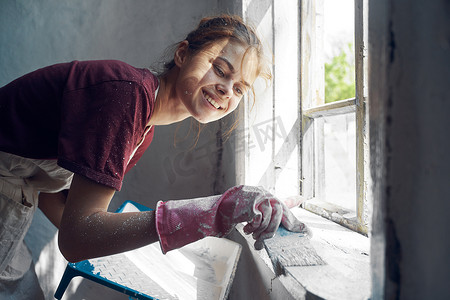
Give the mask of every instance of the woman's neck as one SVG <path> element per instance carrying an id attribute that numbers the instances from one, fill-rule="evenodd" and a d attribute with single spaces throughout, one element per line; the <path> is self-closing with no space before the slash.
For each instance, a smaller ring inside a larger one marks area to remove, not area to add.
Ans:
<path id="1" fill-rule="evenodd" d="M 175 66 L 165 74 L 159 78 L 160 84 L 159 89 L 155 103 L 155 108 L 151 118 L 148 125 L 166 125 L 178 122 L 183 120 L 191 116 L 182 102 L 177 96 L 175 86 L 178 75 L 178 68 Z"/>

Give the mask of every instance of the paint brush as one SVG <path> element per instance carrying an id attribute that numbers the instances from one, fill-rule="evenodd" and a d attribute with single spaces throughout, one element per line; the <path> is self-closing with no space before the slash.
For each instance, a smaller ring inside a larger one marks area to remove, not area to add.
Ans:
<path id="1" fill-rule="evenodd" d="M 301 233 L 288 231 L 281 224 L 274 237 L 263 241 L 266 250 L 271 260 L 276 276 L 278 276 L 286 273 L 285 270 L 286 267 L 301 266 L 308 266 L 323 265 L 327 263 L 319 256 L 310 241 L 311 236 L 311 231 L 308 229 Z"/>

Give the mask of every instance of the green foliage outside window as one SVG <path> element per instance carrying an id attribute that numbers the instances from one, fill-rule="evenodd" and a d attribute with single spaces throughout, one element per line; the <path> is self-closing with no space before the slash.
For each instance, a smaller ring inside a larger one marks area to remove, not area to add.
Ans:
<path id="1" fill-rule="evenodd" d="M 328 103 L 355 97 L 355 72 L 353 49 L 352 42 L 347 45 L 348 49 L 342 49 L 339 55 L 333 57 L 332 61 L 329 63 L 325 63 L 325 102 Z"/>

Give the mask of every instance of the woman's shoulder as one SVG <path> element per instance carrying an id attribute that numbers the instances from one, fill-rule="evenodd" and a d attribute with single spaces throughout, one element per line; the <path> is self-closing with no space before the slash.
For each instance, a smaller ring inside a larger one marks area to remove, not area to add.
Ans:
<path id="1" fill-rule="evenodd" d="M 125 62 L 118 60 L 88 60 L 84 61 L 73 61 L 71 64 L 71 71 L 68 78 L 68 84 L 69 88 L 77 88 L 109 82 L 120 81 L 140 84 L 141 85 L 148 85 L 149 82 L 153 83 L 157 81 L 156 76 L 151 73 L 148 69 L 135 67 Z"/>

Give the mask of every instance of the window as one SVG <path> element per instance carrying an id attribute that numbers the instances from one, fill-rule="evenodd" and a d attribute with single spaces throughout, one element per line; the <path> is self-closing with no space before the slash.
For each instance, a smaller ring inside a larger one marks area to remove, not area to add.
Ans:
<path id="1" fill-rule="evenodd" d="M 235 138 L 241 146 L 235 148 L 238 183 L 264 186 L 281 198 L 303 195 L 303 207 L 361 233 L 367 234 L 370 213 L 368 199 L 369 186 L 367 104 L 366 64 L 367 56 L 367 0 L 344 0 L 340 1 L 326 0 L 284 0 L 264 2 L 268 5 L 262 9 L 245 11 L 245 16 L 256 22 L 257 27 L 274 59 L 273 71 L 274 79 L 271 86 L 266 87 L 264 82 L 257 83 L 257 98 L 254 106 L 251 98 L 240 110 L 242 122 Z M 338 49 L 329 48 L 326 42 L 335 39 L 336 33 L 326 31 L 339 27 L 329 22 L 335 20 L 350 27 L 347 39 L 334 41 Z"/>
<path id="2" fill-rule="evenodd" d="M 343 0 L 339 1 L 327 0 L 310 1 L 310 0 L 301 1 L 301 38 L 301 65 L 302 139 L 302 192 L 307 201 L 302 204 L 305 208 L 361 233 L 367 234 L 369 220 L 368 185 L 368 157 L 367 88 L 367 71 L 366 67 L 367 53 L 367 3 L 363 0 Z"/>

